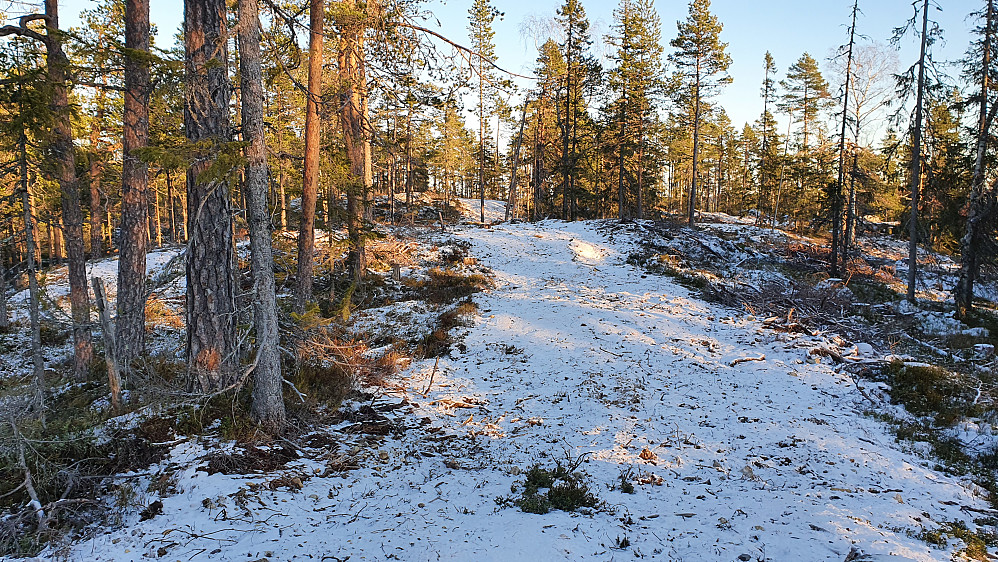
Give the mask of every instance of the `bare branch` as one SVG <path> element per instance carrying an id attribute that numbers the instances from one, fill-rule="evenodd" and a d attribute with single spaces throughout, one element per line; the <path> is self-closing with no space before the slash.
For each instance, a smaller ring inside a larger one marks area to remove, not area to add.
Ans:
<path id="1" fill-rule="evenodd" d="M 502 68 L 489 58 L 484 56 L 469 48 L 459 44 L 437 32 L 421 26 L 406 22 L 401 22 L 399 26 L 408 28 L 426 33 L 435 37 L 462 51 L 472 54 L 480 58 L 494 68 L 509 75 L 530 80 L 538 80 L 537 76 L 528 76 L 515 73 Z"/>

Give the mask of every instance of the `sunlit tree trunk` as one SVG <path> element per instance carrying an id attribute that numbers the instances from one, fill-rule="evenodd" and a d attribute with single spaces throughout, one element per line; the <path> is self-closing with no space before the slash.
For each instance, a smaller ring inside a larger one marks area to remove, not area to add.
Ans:
<path id="1" fill-rule="evenodd" d="M 340 94 L 340 117 L 350 168 L 350 178 L 346 187 L 347 201 L 347 227 L 350 246 L 347 262 L 356 284 L 361 279 L 366 266 L 365 243 L 362 230 L 365 198 L 372 182 L 371 152 L 367 118 L 367 89 L 364 47 L 364 34 L 365 26 L 358 12 L 361 8 L 357 0 L 344 0 L 344 9 L 351 16 L 341 23 L 338 59 Z M 367 15 L 377 12 L 378 6 L 376 1 L 369 1 L 366 6 Z"/>
<path id="2" fill-rule="evenodd" d="M 69 62 L 62 48 L 57 0 L 45 0 L 45 10 L 48 17 L 46 43 L 49 78 L 52 88 L 51 105 L 54 117 L 49 148 L 52 159 L 54 177 L 60 183 L 63 220 L 66 232 L 70 295 L 73 324 L 74 356 L 73 373 L 78 380 L 86 378 L 93 352 L 90 325 L 90 304 L 86 272 L 86 259 L 83 232 L 83 215 L 80 203 L 80 191 L 76 172 L 71 120 L 68 98 L 66 70 Z"/>
<path id="3" fill-rule="evenodd" d="M 304 312 L 306 304 L 311 298 L 312 293 L 314 250 L 314 221 L 318 186 L 320 127 L 319 107 L 322 75 L 324 3 L 320 0 L 310 0 L 310 30 L 308 83 L 306 103 L 304 171 L 301 211 L 302 215 L 299 227 L 297 265 L 297 278 L 294 309 L 300 314 Z"/>

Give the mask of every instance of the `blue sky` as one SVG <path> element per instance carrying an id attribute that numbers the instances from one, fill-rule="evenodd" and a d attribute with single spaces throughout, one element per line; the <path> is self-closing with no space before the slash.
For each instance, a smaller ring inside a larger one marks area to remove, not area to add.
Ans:
<path id="1" fill-rule="evenodd" d="M 758 90 L 762 80 L 762 60 L 767 49 L 773 53 L 781 78 L 789 66 L 806 51 L 823 64 L 836 46 L 847 41 L 846 24 L 852 0 L 714 0 L 711 8 L 723 24 L 722 39 L 728 43 L 733 62 L 729 71 L 734 82 L 722 92 L 719 101 L 726 109 L 736 127 L 757 118 L 762 109 Z M 524 21 L 552 17 L 562 0 L 492 1 L 506 16 L 495 24 L 498 63 L 509 70 L 528 74 L 536 58 L 535 41 L 521 32 Z M 911 0 L 860 0 L 861 15 L 857 25 L 858 31 L 871 40 L 887 43 L 893 28 L 903 24 L 912 14 Z M 960 57 L 966 48 L 972 23 L 966 16 L 981 3 L 970 0 L 937 0 L 944 10 L 931 12 L 944 30 L 945 44 L 938 49 L 937 59 L 950 60 Z M 467 43 L 467 12 L 472 0 L 433 0 L 425 5 L 440 21 L 440 32 L 460 43 Z M 160 45 L 166 44 L 182 20 L 183 0 L 151 0 L 152 20 L 160 27 Z M 601 49 L 603 36 L 609 30 L 616 1 L 582 0 L 590 20 L 596 50 Z M 686 17 L 687 3 L 681 0 L 657 0 L 656 7 L 662 21 L 663 44 L 669 52 L 668 43 L 676 34 L 676 21 Z M 63 25 L 74 25 L 74 14 L 93 4 L 86 0 L 68 0 L 62 4 Z M 914 38 L 904 40 L 900 54 L 900 64 L 907 67 L 918 54 Z"/>

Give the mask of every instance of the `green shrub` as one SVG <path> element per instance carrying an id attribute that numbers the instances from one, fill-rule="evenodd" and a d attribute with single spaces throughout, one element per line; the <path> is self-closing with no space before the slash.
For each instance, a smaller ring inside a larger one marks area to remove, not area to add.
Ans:
<path id="1" fill-rule="evenodd" d="M 513 505 L 528 513 L 545 514 L 553 509 L 565 511 L 575 511 L 581 508 L 591 508 L 599 506 L 601 502 L 590 490 L 582 474 L 575 472 L 558 462 L 553 469 L 543 468 L 539 465 L 535 465 L 528 471 L 519 496 L 502 497 L 496 500 L 500 506 Z M 519 488 L 515 483 L 511 489 L 515 494 Z"/>

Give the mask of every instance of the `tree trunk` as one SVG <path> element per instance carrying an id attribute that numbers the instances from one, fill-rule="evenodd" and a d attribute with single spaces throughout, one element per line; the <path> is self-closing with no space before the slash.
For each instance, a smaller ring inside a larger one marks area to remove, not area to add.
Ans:
<path id="1" fill-rule="evenodd" d="M 695 88 L 694 97 L 693 145 L 692 162 L 692 180 L 690 185 L 688 207 L 688 223 L 690 227 L 695 227 L 695 216 L 697 189 L 698 159 L 699 153 L 699 135 L 701 114 L 701 106 L 699 76 L 698 72 Z"/>
<path id="2" fill-rule="evenodd" d="M 918 75 L 916 89 L 915 121 L 911 151 L 910 176 L 910 198 L 909 237 L 909 269 L 907 279 L 907 292 L 906 297 L 909 302 L 916 302 L 915 292 L 917 276 L 918 212 L 921 184 L 921 152 L 925 62 L 927 42 L 929 0 L 924 0 L 922 11 L 922 29 Z"/>
<path id="3" fill-rule="evenodd" d="M 261 66 L 259 8 L 257 0 L 238 0 L 239 18 L 240 66 L 242 97 L 242 121 L 243 139 L 246 143 L 245 154 L 247 160 L 245 189 L 248 206 L 249 233 L 251 245 L 251 271 L 254 288 L 253 307 L 257 349 L 255 363 L 251 414 L 268 432 L 280 432 L 285 422 L 285 411 L 283 399 L 278 324 L 270 218 L 267 205 L 268 183 L 267 154 L 264 124 L 264 96 Z"/>
<path id="4" fill-rule="evenodd" d="M 296 285 L 294 309 L 299 314 L 304 313 L 306 304 L 312 298 L 315 211 L 318 185 L 320 128 L 319 106 L 321 91 L 322 74 L 324 3 L 320 0 L 310 0 L 310 26 L 308 88 L 306 103 L 305 146 L 301 218 L 299 226 Z"/>
<path id="5" fill-rule="evenodd" d="M 622 220 L 626 218 L 625 199 L 625 188 L 624 184 L 625 172 L 625 164 L 624 145 L 626 130 L 626 119 L 627 115 L 626 108 L 626 89 L 624 95 L 621 100 L 621 110 L 619 138 L 617 145 L 618 149 L 618 218 Z"/>
<path id="6" fill-rule="evenodd" d="M 480 144 L 479 173 L 480 211 L 480 223 L 485 224 L 485 160 L 486 156 L 485 139 L 485 125 L 486 121 L 484 115 L 485 110 L 484 89 L 483 64 L 481 55 L 478 57 L 479 95 L 479 128 Z"/>
<path id="7" fill-rule="evenodd" d="M 74 355 L 73 372 L 76 379 L 81 380 L 86 378 L 93 352 L 90 325 L 90 307 L 88 285 L 86 275 L 86 258 L 83 233 L 83 215 L 80 203 L 80 191 L 76 174 L 71 118 L 68 99 L 66 72 L 69 62 L 62 48 L 59 25 L 57 0 L 45 0 L 45 8 L 48 19 L 48 30 L 46 43 L 49 78 L 52 88 L 51 106 L 54 118 L 49 149 L 52 157 L 55 177 L 59 182 L 62 194 L 62 212 L 66 233 L 71 306 L 73 322 Z"/>
<path id="8" fill-rule="evenodd" d="M 176 213 L 176 202 L 173 189 L 172 180 L 172 173 L 169 169 L 165 171 L 167 190 L 168 218 L 170 225 L 171 241 L 174 245 L 180 243 L 178 232 Z"/>
<path id="9" fill-rule="evenodd" d="M 514 147 L 513 162 L 512 160 L 510 183 L 507 205 L 505 215 L 507 221 L 516 217 L 517 193 L 517 174 L 520 161 L 520 153 L 524 128 L 526 120 L 527 100 L 524 99 L 520 126 L 517 138 Z"/>
<path id="10" fill-rule="evenodd" d="M 203 176 L 229 139 L 229 84 L 227 74 L 228 52 L 227 48 L 226 7 L 224 0 L 185 0 L 185 32 L 187 91 L 185 102 L 185 128 L 189 142 L 206 147 L 189 168 L 187 175 L 187 201 L 190 247 L 187 263 L 187 366 L 196 376 L 203 391 L 208 392 L 229 386 L 237 359 L 233 237 L 229 191 L 225 180 Z"/>
<path id="11" fill-rule="evenodd" d="M 6 295 L 7 285 L 7 246 L 0 246 L 0 331 L 6 331 L 10 325 L 8 316 L 7 293 Z"/>
<path id="12" fill-rule="evenodd" d="M 149 130 L 150 67 L 146 55 L 126 56 L 123 129 L 122 196 L 122 214 L 119 241 L 119 253 L 116 331 L 115 338 L 117 353 L 116 362 L 127 377 L 132 362 L 145 352 L 146 257 L 148 249 L 147 225 L 148 205 L 148 165 L 132 152 L 148 146 Z M 149 0 L 126 0 L 125 29 L 126 53 L 149 53 L 150 47 Z"/>
<path id="13" fill-rule="evenodd" d="M 365 59 L 363 39 L 364 25 L 358 22 L 347 22 L 341 25 L 338 58 L 340 92 L 340 117 L 347 153 L 350 163 L 350 178 L 346 186 L 347 202 L 347 227 L 350 246 L 347 262 L 355 284 L 361 280 L 366 266 L 365 243 L 362 230 L 364 200 L 371 184 L 371 156 L 369 136 L 367 130 L 367 92 Z M 368 1 L 367 14 L 379 10 L 377 1 Z M 349 10 L 359 9 L 357 0 L 344 0 Z M 345 313 L 349 306 L 344 306 Z"/>
<path id="14" fill-rule="evenodd" d="M 993 0 L 988 0 L 984 29 L 985 33 L 981 77 L 981 102 L 979 116 L 975 159 L 965 235 L 961 238 L 961 266 L 958 281 L 954 293 L 957 317 L 964 318 L 973 309 L 974 284 L 979 273 L 981 247 L 984 240 L 984 229 L 994 213 L 994 187 L 991 188 L 992 193 L 986 194 L 985 159 L 990 128 L 998 105 L 988 110 L 987 105 L 990 88 L 990 73 L 993 23 L 996 15 Z"/>
<path id="15" fill-rule="evenodd" d="M 45 421 L 44 404 L 44 361 L 41 349 L 39 296 L 39 288 L 37 278 L 37 272 L 38 262 L 36 258 L 35 245 L 35 226 L 32 210 L 32 200 L 28 185 L 27 160 L 27 137 L 22 129 L 19 141 L 19 166 L 27 255 L 27 273 L 29 288 L 29 317 L 31 336 L 31 346 L 33 370 L 34 409 L 36 414 L 44 426 Z"/>
<path id="16" fill-rule="evenodd" d="M 91 244 L 91 255 L 94 260 L 100 259 L 104 255 L 103 240 L 103 226 L 104 213 L 100 183 L 103 172 L 103 162 L 97 152 L 100 141 L 99 135 L 102 127 L 104 114 L 104 101 L 105 93 L 103 89 L 98 89 L 97 114 L 91 127 L 90 142 L 89 185 L 91 214 L 90 218 L 91 228 L 90 236 Z"/>
<path id="17" fill-rule="evenodd" d="M 844 91 L 842 119 L 840 134 L 838 177 L 832 193 L 832 218 L 831 265 L 830 272 L 832 277 L 838 277 L 842 273 L 839 268 L 839 261 L 842 244 L 842 201 L 844 184 L 845 162 L 846 132 L 848 113 L 852 59 L 855 34 L 856 17 L 858 12 L 858 0 L 854 0 L 847 57 L 846 79 Z M 803 121 L 807 122 L 806 108 Z M 919 100 L 919 107 L 916 111 L 921 112 Z M 919 97 L 922 92 L 919 88 Z"/>

